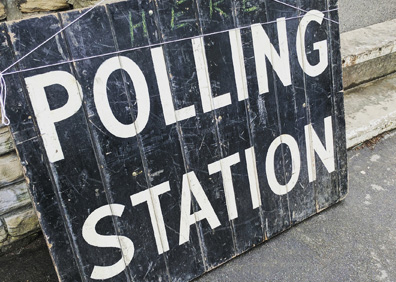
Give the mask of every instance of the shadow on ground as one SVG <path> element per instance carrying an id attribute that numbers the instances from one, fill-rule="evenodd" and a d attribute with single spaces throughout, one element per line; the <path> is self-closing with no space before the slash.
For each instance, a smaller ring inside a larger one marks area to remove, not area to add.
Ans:
<path id="1" fill-rule="evenodd" d="M 46 244 L 41 233 L 38 237 L 33 240 L 30 244 L 23 248 L 19 249 L 0 257 L 0 281 L 3 282 L 50 282 L 58 281 L 58 279 L 52 264 Z"/>

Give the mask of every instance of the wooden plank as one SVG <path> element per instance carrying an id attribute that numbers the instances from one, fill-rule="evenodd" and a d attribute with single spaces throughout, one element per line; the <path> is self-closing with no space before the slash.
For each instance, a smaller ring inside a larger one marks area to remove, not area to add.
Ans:
<path id="1" fill-rule="evenodd" d="M 165 42 L 175 37 L 196 37 L 180 42 L 164 45 L 164 52 L 167 62 L 172 90 L 173 103 L 176 109 L 181 109 L 194 106 L 195 116 L 189 119 L 181 119 L 177 124 L 180 133 L 186 167 L 186 171 L 190 173 L 188 177 L 190 188 L 197 187 L 203 191 L 209 202 L 210 206 L 202 206 L 205 198 L 197 199 L 198 194 L 193 192 L 193 205 L 191 213 L 198 214 L 201 210 L 205 210 L 207 217 L 209 209 L 213 214 L 212 220 L 202 219 L 196 224 L 201 240 L 201 246 L 206 270 L 212 268 L 225 261 L 229 257 L 235 255 L 233 236 L 226 208 L 226 201 L 221 174 L 209 172 L 209 164 L 213 163 L 222 158 L 221 148 L 219 144 L 218 132 L 210 98 L 205 105 L 201 96 L 209 92 L 202 94 L 203 82 L 210 87 L 210 83 L 207 79 L 205 65 L 201 64 L 204 56 L 204 41 L 197 37 L 199 34 L 209 32 L 203 28 L 202 8 L 207 4 L 200 3 L 198 8 L 192 6 L 190 13 L 200 16 L 198 21 L 190 27 L 181 25 L 183 21 L 182 17 L 177 23 L 180 28 L 168 29 L 166 23 L 166 13 L 162 9 L 162 31 Z M 196 5 L 192 0 L 190 5 Z M 190 231 L 190 236 L 193 230 L 191 226 Z"/>
<path id="2" fill-rule="evenodd" d="M 13 123 L 11 129 L 18 151 L 20 157 L 26 171 L 25 175 L 29 183 L 29 192 L 34 200 L 34 204 L 40 224 L 45 233 L 45 238 L 53 260 L 57 274 L 59 279 L 66 281 L 79 280 L 80 278 L 76 261 L 74 259 L 74 251 L 69 240 L 66 224 L 62 219 L 62 214 L 60 209 L 58 196 L 54 191 L 54 186 L 48 168 L 43 162 L 43 154 L 44 150 L 42 142 L 38 137 L 38 129 L 31 115 L 32 111 L 27 95 L 26 89 L 22 83 L 20 75 L 5 75 L 4 78 L 9 89 L 13 89 L 12 94 L 12 99 L 8 99 L 6 107 L 10 119 Z M 0 24 L 0 41 L 1 39 L 0 49 L 2 55 L 0 61 L 2 70 L 11 65 L 15 60 L 11 39 L 8 35 L 10 31 L 5 24 Z M 31 44 L 39 44 L 34 38 Z M 19 70 L 19 68 L 12 67 L 11 71 Z M 21 25 L 25 24 L 31 20 L 26 21 L 22 21 Z M 13 43 L 18 39 L 13 36 Z"/>
<path id="3" fill-rule="evenodd" d="M 332 98 L 333 95 L 331 85 L 328 80 L 331 75 L 331 69 L 330 64 L 325 68 L 319 68 L 320 61 L 326 62 L 330 62 L 329 56 L 329 52 L 323 52 L 326 54 L 321 57 L 319 50 L 315 48 L 314 42 L 322 42 L 324 47 L 328 44 L 322 40 L 327 40 L 327 28 L 325 14 L 322 18 L 317 16 L 313 16 L 315 19 L 307 27 L 305 36 L 301 34 L 301 42 L 304 42 L 308 55 L 310 53 L 309 62 L 303 66 L 310 69 L 311 75 L 306 69 L 305 82 L 305 89 L 308 102 L 309 112 L 312 128 L 310 132 L 311 138 L 311 142 L 315 142 L 316 136 L 318 137 L 321 143 L 328 150 L 332 150 L 331 154 L 332 160 L 328 160 L 325 165 L 323 161 L 324 156 L 319 157 L 317 150 L 312 157 L 312 167 L 313 177 L 316 193 L 316 201 L 317 209 L 321 210 L 328 207 L 330 202 L 335 202 L 339 195 L 338 190 L 337 177 L 334 171 L 334 151 L 327 146 L 326 139 L 335 141 L 334 134 L 335 130 L 334 125 L 333 107 Z M 323 10 L 326 6 L 326 1 L 304 1 L 300 7 L 304 10 Z M 316 76 L 312 74 L 315 65 L 317 65 L 316 70 Z M 314 181 L 314 174 L 322 176 Z M 325 119 L 329 117 L 328 122 L 332 122 L 325 125 Z M 325 133 L 325 126 L 330 130 Z M 305 38 L 312 38 L 312 41 Z M 314 147 L 314 143 L 309 143 Z"/>
<path id="4" fill-rule="evenodd" d="M 287 200 L 287 196 L 278 196 L 273 193 L 267 180 L 268 176 L 266 166 L 267 151 L 274 139 L 280 135 L 280 130 L 278 118 L 278 109 L 275 90 L 274 78 L 271 74 L 271 65 L 267 59 L 258 58 L 260 62 L 255 59 L 257 50 L 254 50 L 254 43 L 251 27 L 243 31 L 242 36 L 245 58 L 246 71 L 249 89 L 249 113 L 250 127 L 257 163 L 257 171 L 261 196 L 262 206 L 262 214 L 265 231 L 265 239 L 269 238 L 283 230 L 289 225 L 289 213 Z M 265 23 L 268 19 L 268 14 L 266 10 L 266 3 L 256 1 L 253 7 L 260 6 L 262 13 L 257 14 L 253 12 L 252 19 L 253 23 Z M 264 92 L 260 87 L 258 79 L 257 69 L 264 68 L 263 63 L 268 71 L 268 91 Z M 279 156 L 279 151 L 275 157 L 274 166 L 274 172 L 277 179 L 283 179 L 283 164 Z M 248 20 L 249 13 L 245 10 L 244 14 L 246 18 L 242 18 L 240 21 L 249 25 Z M 264 25 L 256 26 L 268 33 L 269 25 Z"/>
<path id="5" fill-rule="evenodd" d="M 326 2 L 327 4 L 327 10 L 331 11 L 325 15 L 332 20 L 327 22 L 328 28 L 329 39 L 328 49 L 331 50 L 330 58 L 332 74 L 332 94 L 333 112 L 335 124 L 335 139 L 339 141 L 335 148 L 337 165 L 339 188 L 339 195 L 340 199 L 345 198 L 348 192 L 347 156 L 345 120 L 344 105 L 344 95 L 342 83 L 342 66 L 338 63 L 341 61 L 340 44 L 339 19 L 338 14 L 338 0 L 330 0 Z"/>
<path id="6" fill-rule="evenodd" d="M 246 118 L 239 117 L 246 121 L 246 131 L 248 135 L 249 143 L 249 148 L 245 150 L 245 156 L 247 167 L 251 202 L 249 205 L 246 201 L 244 208 L 246 215 L 251 218 L 255 218 L 253 227 L 250 233 L 255 233 L 254 239 L 251 243 L 255 245 L 255 240 L 263 241 L 267 238 L 266 232 L 267 226 L 263 210 L 262 192 L 265 184 L 260 179 L 258 172 L 258 165 L 263 162 L 257 159 L 258 154 L 256 151 L 257 147 L 255 143 L 256 138 L 254 128 L 255 128 L 254 121 L 258 116 L 252 109 L 251 101 L 254 106 L 257 98 L 257 78 L 255 69 L 254 56 L 252 46 L 252 40 L 250 28 L 251 24 L 257 24 L 266 22 L 265 4 L 263 0 L 248 1 L 242 0 L 234 0 L 235 13 L 234 17 L 234 21 L 239 29 L 240 35 L 236 33 L 242 43 L 239 47 L 239 52 L 243 59 L 240 61 L 240 65 L 233 65 L 239 67 L 240 77 L 241 81 L 237 84 L 237 95 L 239 105 L 243 100 Z M 260 221 L 261 233 L 258 227 L 258 218 Z M 247 210 L 248 205 L 252 207 L 252 211 Z M 247 235 L 245 240 L 252 236 Z M 241 112 L 241 108 L 237 111 Z"/>
<path id="7" fill-rule="evenodd" d="M 169 179 L 171 187 L 171 199 L 164 198 L 164 207 L 168 206 L 167 231 L 170 249 L 167 253 L 170 277 L 172 281 L 180 281 L 190 280 L 206 270 L 205 242 L 202 237 L 201 221 L 182 224 L 182 220 L 186 221 L 187 216 L 195 212 L 196 208 L 185 199 L 187 194 L 195 204 L 191 191 L 191 186 L 198 184 L 192 180 L 190 165 L 186 155 L 185 143 L 182 137 L 183 131 L 181 124 L 186 118 L 194 119 L 194 112 L 197 110 L 193 108 L 190 98 L 194 94 L 185 87 L 179 84 L 181 81 L 177 79 L 189 76 L 183 83 L 190 85 L 192 61 L 182 61 L 181 57 L 186 56 L 187 40 L 174 44 L 166 44 L 160 47 L 151 48 L 151 53 L 154 65 L 160 100 L 152 100 L 153 107 L 157 107 L 162 103 L 163 115 L 159 115 L 162 124 L 165 120 L 166 129 L 151 131 L 162 137 L 162 145 L 157 145 L 158 150 L 162 152 L 169 150 L 172 151 L 164 155 L 163 162 L 159 162 L 155 150 L 151 150 L 146 153 L 149 168 L 155 171 L 163 171 L 156 181 Z M 198 29 L 197 14 L 195 1 L 160 1 L 156 11 L 157 20 L 159 28 L 161 41 L 171 41 L 177 38 L 196 36 Z M 167 164 L 173 164 L 172 168 L 163 169 Z M 180 109 L 188 109 L 183 116 Z M 179 70 L 186 71 L 180 76 Z M 177 219 L 172 222 L 171 218 Z M 151 139 L 146 138 L 146 142 Z"/>
<path id="8" fill-rule="evenodd" d="M 134 239 L 135 249 L 134 260 L 129 267 L 132 274 L 138 280 L 144 279 L 153 280 L 168 279 L 169 273 L 167 262 L 166 243 L 160 239 L 160 235 L 167 236 L 162 232 L 165 225 L 160 219 L 167 215 L 155 209 L 154 213 L 138 219 L 127 218 L 129 224 L 125 226 Z M 112 26 L 113 38 L 116 50 L 124 50 L 158 42 L 158 28 L 155 21 L 154 12 L 154 3 L 144 3 L 122 2 L 117 4 L 107 6 L 108 15 Z M 111 187 L 115 187 L 117 181 L 121 184 L 126 181 L 130 183 L 131 188 L 127 190 L 130 202 L 133 195 L 147 192 L 153 202 L 158 201 L 160 209 L 166 205 L 164 201 L 170 193 L 156 194 L 159 188 L 164 186 L 157 186 L 155 173 L 148 166 L 147 150 L 151 150 L 149 146 L 159 140 L 156 134 L 153 134 L 153 128 L 158 127 L 159 118 L 155 116 L 155 121 L 149 118 L 148 121 L 155 124 L 150 131 L 139 132 L 135 137 L 130 138 L 121 146 L 116 143 L 109 144 L 109 148 L 125 148 L 127 157 L 124 161 L 125 170 L 134 169 L 128 174 L 134 178 L 120 177 L 116 174 L 113 175 Z M 149 109 L 159 109 L 158 101 L 153 103 L 153 99 L 148 98 L 149 105 L 138 103 L 137 91 L 138 81 L 133 77 L 134 73 L 124 74 L 122 78 L 125 95 L 127 99 L 126 104 L 129 109 L 129 115 L 134 121 L 145 106 Z M 142 74 L 146 79 L 140 83 L 148 83 L 149 94 L 158 100 L 158 92 L 154 79 L 154 71 L 152 65 L 148 65 L 147 59 L 150 55 L 150 51 L 147 47 L 136 51 L 122 53 L 121 56 L 130 59 L 142 70 Z M 133 207 L 130 215 L 139 214 L 141 210 L 148 212 L 147 198 L 145 202 L 132 202 Z M 128 11 L 128 17 L 119 17 L 120 11 Z M 128 196 L 121 193 L 117 197 L 118 202 Z M 177 198 L 170 197 L 173 207 Z M 149 139 L 153 138 L 148 145 L 145 139 Z M 170 218 L 165 218 L 167 227 Z M 142 232 L 146 232 L 148 236 L 141 236 Z M 154 234 L 154 228 L 161 233 Z M 128 29 L 130 36 L 125 36 Z M 140 164 L 136 167 L 137 159 Z M 117 108 L 115 103 L 112 109 Z M 158 225 L 160 221 L 163 225 Z M 169 232 L 167 228 L 165 232 Z"/>
<path id="9" fill-rule="evenodd" d="M 262 219 L 259 206 L 255 206 L 252 199 L 257 197 L 258 192 L 253 149 L 254 143 L 251 137 L 249 127 L 247 98 L 249 94 L 247 87 L 245 74 L 243 73 L 244 65 L 242 41 L 239 32 L 233 28 L 237 27 L 237 16 L 220 12 L 231 10 L 228 4 L 218 2 L 218 9 L 215 14 L 222 18 L 221 22 L 217 19 L 217 25 L 203 27 L 203 32 L 209 34 L 221 29 L 227 31 L 205 37 L 205 47 L 208 63 L 208 69 L 213 95 L 213 110 L 221 156 L 224 161 L 220 165 L 223 184 L 223 189 L 226 196 L 227 213 L 232 229 L 233 239 L 235 246 L 235 251 L 238 255 L 243 252 L 250 246 L 257 244 L 262 241 L 264 236 Z M 218 108 L 216 99 L 224 99 L 229 96 L 229 103 Z M 228 19 L 229 16 L 233 17 L 232 21 Z"/>
<path id="10" fill-rule="evenodd" d="M 134 247 L 133 257 L 135 262 L 131 264 L 124 254 L 129 279 L 133 280 L 134 278 L 152 280 L 164 279 L 168 276 L 164 255 L 158 255 L 156 245 L 150 242 L 154 237 L 154 232 L 150 218 L 152 217 L 146 205 L 138 205 L 132 208 L 131 199 L 132 195 L 150 188 L 144 156 L 141 152 L 142 148 L 137 139 L 132 136 L 127 138 L 121 138 L 115 136 L 115 132 L 109 132 L 109 127 L 103 126 L 103 116 L 99 115 L 98 103 L 95 97 L 93 82 L 100 66 L 113 56 L 107 56 L 85 61 L 81 61 L 75 64 L 76 74 L 80 81 L 83 93 L 93 141 L 95 145 L 97 160 L 101 171 L 103 182 L 109 196 L 108 201 L 125 207 L 122 217 L 117 219 L 117 235 L 132 239 Z M 82 19 L 78 24 L 65 31 L 68 40 L 72 57 L 77 58 L 96 55 L 117 50 L 113 36 L 113 29 L 107 16 L 105 7 L 99 7 L 92 11 L 93 16 Z M 110 77 L 105 85 L 100 87 L 113 95 L 108 96 L 109 104 L 117 122 L 124 124 L 130 124 L 136 116 L 132 112 L 137 110 L 132 104 L 136 102 L 136 98 L 132 98 L 133 86 L 137 87 L 136 80 L 132 81 L 125 78 L 125 74 L 120 71 L 115 71 Z M 75 19 L 79 14 L 74 12 L 63 16 L 63 23 L 67 24 Z M 85 41 L 86 37 L 99 35 L 101 39 L 101 48 L 95 49 L 99 45 L 94 41 Z M 109 64 L 109 68 L 116 63 L 117 69 L 124 63 L 115 56 L 114 63 Z M 111 265 L 112 256 L 107 255 L 105 265 Z M 129 131 L 133 131 L 134 127 L 128 129 L 124 132 L 127 136 Z M 142 53 L 138 52 L 135 56 L 143 58 Z M 97 26 L 97 19 L 100 19 L 101 25 Z M 75 40 L 84 44 L 73 44 Z M 81 76 L 85 69 L 87 75 Z M 130 57 L 125 53 L 122 57 Z M 137 218 L 135 214 L 141 215 Z"/>
<path id="11" fill-rule="evenodd" d="M 76 114 L 67 119 L 67 122 L 60 122 L 55 125 L 60 144 L 64 144 L 68 138 L 72 138 L 78 145 L 66 150 L 62 150 L 63 158 L 59 154 L 59 148 L 53 155 L 49 154 L 49 166 L 61 205 L 63 217 L 69 228 L 70 241 L 74 243 L 75 258 L 78 262 L 80 274 L 83 280 L 91 276 L 92 270 L 95 265 L 105 265 L 105 254 L 107 250 L 85 244 L 81 229 L 88 215 L 93 211 L 89 198 L 94 199 L 96 205 L 101 206 L 107 204 L 107 198 L 103 186 L 98 166 L 96 162 L 95 153 L 92 147 L 87 125 L 86 115 L 78 103 L 81 99 L 80 93 L 67 93 L 71 90 L 60 86 L 60 82 L 69 79 L 70 75 L 65 77 L 65 73 L 72 72 L 68 64 L 48 68 L 41 72 L 53 71 L 50 75 L 54 77 L 56 73 L 59 77 L 46 93 L 50 109 L 59 109 L 71 100 L 78 105 Z M 33 40 L 31 34 L 35 35 L 35 40 L 42 42 L 46 34 L 40 26 L 50 26 L 55 32 L 61 28 L 60 22 L 56 16 L 47 16 L 49 17 L 35 19 L 34 25 L 37 30 L 31 29 L 32 33 L 27 34 L 28 30 L 21 24 L 16 24 L 11 27 L 11 31 L 18 35 L 18 42 L 13 45 L 19 47 L 16 54 L 25 54 L 37 44 Z M 63 39 L 58 36 L 58 40 L 51 42 L 46 46 L 33 53 L 31 58 L 22 62 L 20 67 L 27 68 L 68 60 L 68 50 Z M 116 232 L 111 220 L 103 220 L 103 229 L 112 234 Z M 33 81 L 48 81 L 50 77 L 34 77 L 27 87 L 40 87 L 35 85 Z M 27 77 L 40 72 L 27 72 L 22 74 Z M 77 88 L 72 79 L 67 86 Z M 121 257 L 120 249 L 114 249 L 114 253 Z M 42 113 L 35 112 L 36 117 Z M 29 90 L 32 96 L 33 90 Z M 69 95 L 75 95 L 72 99 Z M 32 105 L 37 109 L 38 105 Z M 80 157 L 83 152 L 84 158 Z M 40 58 L 45 57 L 44 61 Z"/>
<path id="12" fill-rule="evenodd" d="M 271 29 L 270 38 L 274 38 L 276 52 L 280 54 L 281 37 L 284 32 L 287 36 L 287 41 L 283 44 L 287 45 L 288 61 L 284 67 L 289 76 L 281 78 L 275 71 L 274 74 L 276 78 L 276 89 L 279 112 L 279 121 L 282 135 L 288 140 L 286 145 L 281 145 L 280 149 L 283 157 L 284 175 L 284 184 L 287 188 L 291 223 L 299 222 L 316 212 L 315 195 L 315 187 L 310 182 L 308 178 L 308 173 L 306 147 L 306 138 L 304 130 L 304 126 L 310 123 L 310 119 L 304 81 L 305 75 L 298 61 L 298 56 L 296 46 L 299 35 L 298 30 L 301 18 L 304 14 L 299 7 L 295 8 L 279 3 L 270 0 L 267 5 L 268 9 L 267 11 L 271 16 L 270 21 L 274 21 L 277 19 L 285 19 L 277 22 L 277 29 Z M 282 1 L 285 3 L 293 6 L 298 5 L 298 1 Z M 273 57 L 274 61 L 278 55 L 274 53 Z M 286 31 L 282 28 L 286 26 Z"/>
<path id="13" fill-rule="evenodd" d="M 146 126 L 145 130 L 138 135 L 142 149 L 142 154 L 145 160 L 146 172 L 150 188 L 157 189 L 167 184 L 169 191 L 161 196 L 161 206 L 163 210 L 161 217 L 157 217 L 157 224 L 165 224 L 165 241 L 162 247 L 168 262 L 168 270 L 173 280 L 185 280 L 190 279 L 202 273 L 203 269 L 202 256 L 200 250 L 200 244 L 196 232 L 192 233 L 190 242 L 179 245 L 179 227 L 180 221 L 171 219 L 181 219 L 180 208 L 182 190 L 181 188 L 185 171 L 180 144 L 178 141 L 178 132 L 175 124 L 170 124 L 166 125 L 164 116 L 162 113 L 162 98 L 157 87 L 159 84 L 154 74 L 158 75 L 158 70 L 151 63 L 148 65 L 146 60 L 141 58 L 150 57 L 149 48 L 139 50 L 125 53 L 129 57 L 139 64 L 143 71 L 149 85 L 150 93 L 150 109 L 157 114 L 151 115 Z M 120 49 L 134 48 L 134 44 L 121 35 L 116 37 L 117 43 Z M 160 21 L 157 15 L 157 10 L 153 8 L 149 14 L 151 18 L 151 22 L 146 22 L 147 29 L 154 29 L 153 24 Z M 159 9 L 169 9 L 169 3 L 165 2 L 160 3 Z M 158 43 L 158 38 L 150 37 L 146 39 L 152 44 Z M 162 152 L 161 158 L 158 158 L 158 152 Z M 151 51 L 151 55 L 155 62 L 154 53 Z M 115 28 L 115 33 L 120 32 L 118 28 Z M 175 19 L 174 24 L 178 25 Z M 158 25 L 159 30 L 162 25 Z M 163 217 L 164 223 L 161 222 Z"/>

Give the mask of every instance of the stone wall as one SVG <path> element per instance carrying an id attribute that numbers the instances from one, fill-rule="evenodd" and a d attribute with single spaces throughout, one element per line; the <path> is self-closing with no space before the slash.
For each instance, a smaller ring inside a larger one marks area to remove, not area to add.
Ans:
<path id="1" fill-rule="evenodd" d="M 29 196 L 27 184 L 24 178 L 21 164 L 14 147 L 13 141 L 8 127 L 0 127 L 0 254 L 27 243 L 39 234 L 40 229 L 36 215 L 32 207 L 31 201 Z"/>
<path id="2" fill-rule="evenodd" d="M 5 253 L 25 245 L 38 236 L 40 232 L 40 227 L 29 196 L 27 183 L 24 178 L 21 164 L 16 152 L 10 132 L 8 127 L 0 125 L 0 256 Z M 16 20 L 32 16 L 59 11 L 85 7 L 93 4 L 97 1 L 81 0 L 0 0 L 0 21 Z"/>
<path id="3" fill-rule="evenodd" d="M 81 8 L 86 7 L 92 5 L 98 1 L 92 0 L 0 0 L 0 20 L 4 21 L 5 20 L 16 20 L 35 15 L 45 13 L 68 10 L 77 8 Z"/>

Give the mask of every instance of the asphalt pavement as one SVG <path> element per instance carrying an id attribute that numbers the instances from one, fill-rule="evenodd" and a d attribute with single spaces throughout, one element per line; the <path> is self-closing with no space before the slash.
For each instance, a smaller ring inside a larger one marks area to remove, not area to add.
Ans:
<path id="1" fill-rule="evenodd" d="M 349 194 L 344 201 L 303 222 L 263 244 L 217 268 L 197 279 L 196 282 L 217 281 L 231 282 L 256 281 L 378 281 L 396 281 L 396 208 L 396 131 L 384 135 L 382 138 L 375 138 L 359 148 L 348 151 L 349 167 Z M 42 235 L 29 246 L 0 258 L 0 281 L 5 282 L 31 281 L 36 282 L 57 280 L 56 275 Z"/>
<path id="2" fill-rule="evenodd" d="M 394 19 L 396 16 L 396 0 L 339 0 L 340 31 L 344 32 L 364 27 L 378 23 Z"/>

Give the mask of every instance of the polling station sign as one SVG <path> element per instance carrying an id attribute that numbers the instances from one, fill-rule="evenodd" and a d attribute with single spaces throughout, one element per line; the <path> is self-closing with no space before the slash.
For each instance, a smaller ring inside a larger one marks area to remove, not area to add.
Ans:
<path id="1" fill-rule="evenodd" d="M 143 0 L 98 5 L 91 10 L 66 12 L 0 24 L 1 70 L 13 65 L 3 74 L 7 88 L 7 110 L 15 143 L 30 187 L 30 191 L 60 281 L 189 281 L 287 229 L 344 198 L 347 192 L 346 150 L 337 8 L 337 1 L 243 0 L 176 0 L 147 1 Z"/>

